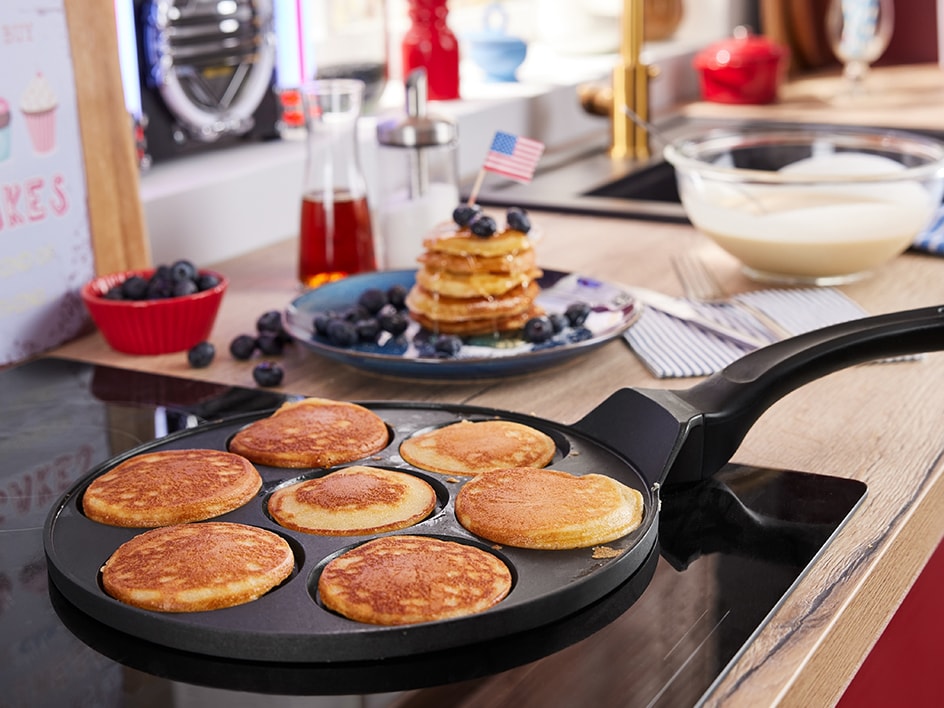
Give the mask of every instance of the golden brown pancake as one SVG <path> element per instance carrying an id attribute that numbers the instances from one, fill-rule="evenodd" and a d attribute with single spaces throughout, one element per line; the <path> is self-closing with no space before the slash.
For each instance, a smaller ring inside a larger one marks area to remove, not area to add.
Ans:
<path id="1" fill-rule="evenodd" d="M 102 582 L 106 592 L 122 602 L 140 608 L 162 612 L 193 612 L 211 610 L 242 604 L 256 599 L 280 583 L 291 574 L 294 566 L 294 556 L 288 543 L 278 535 L 260 528 L 227 522 L 207 522 L 169 526 L 145 532 L 122 544 L 106 562 L 102 569 Z"/>
<path id="2" fill-rule="evenodd" d="M 464 420 L 459 422 L 421 434 L 410 437 L 401 444 L 399 451 L 404 460 L 421 469 L 442 473 L 472 476 L 491 470 L 510 467 L 540 467 L 550 463 L 557 448 L 554 440 L 544 433 L 527 425 L 507 420 L 491 420 L 475 422 Z"/>
<path id="3" fill-rule="evenodd" d="M 540 289 L 536 282 L 531 282 L 526 286 L 517 287 L 498 297 L 455 298 L 434 294 L 417 285 L 410 289 L 406 299 L 406 303 L 412 315 L 416 314 L 440 322 L 457 322 L 480 319 L 489 317 L 496 318 L 513 316 L 529 311 Z"/>
<path id="4" fill-rule="evenodd" d="M 469 481 L 457 495 L 455 503 L 456 518 L 465 528 L 480 537 L 496 543 L 520 548 L 557 550 L 589 547 L 613 541 L 631 532 L 640 525 L 643 515 L 643 498 L 639 492 L 607 476 L 592 474 L 579 476 L 555 470 L 531 468 L 511 468 L 486 472 Z"/>
<path id="5" fill-rule="evenodd" d="M 532 248 L 531 240 L 527 234 L 509 229 L 484 238 L 476 236 L 466 229 L 461 229 L 451 233 L 439 233 L 435 237 L 424 240 L 424 247 L 429 251 L 454 255 L 489 257 L 517 254 Z"/>
<path id="6" fill-rule="evenodd" d="M 271 496 L 268 503 L 269 512 L 278 523 L 287 528 L 311 534 L 341 536 L 378 533 L 405 528 L 425 519 L 435 507 L 436 495 L 432 486 L 418 477 L 407 473 L 365 466 L 352 466 L 321 477 L 293 484 L 276 490 Z"/>
<path id="7" fill-rule="evenodd" d="M 458 274 L 446 272 L 433 271 L 427 268 L 421 268 L 416 275 L 416 283 L 427 292 L 453 298 L 477 298 L 503 295 L 515 288 L 525 287 L 542 276 L 542 271 L 537 269 L 515 273 L 501 273 L 479 272 L 468 274 Z"/>
<path id="8" fill-rule="evenodd" d="M 474 319 L 452 322 L 437 322 L 417 314 L 412 315 L 413 319 L 429 331 L 441 334 L 453 334 L 463 336 L 486 335 L 517 330 L 523 327 L 530 318 L 543 314 L 543 309 L 534 306 L 532 309 L 521 314 L 506 317 Z"/>
<path id="9" fill-rule="evenodd" d="M 382 450 L 388 444 L 388 430 L 383 420 L 373 412 L 356 404 L 319 398 L 307 398 L 299 401 L 285 403 L 270 416 L 255 421 L 236 433 L 230 442 L 230 450 L 242 455 L 258 464 L 284 468 L 329 467 L 357 460 Z"/>
<path id="10" fill-rule="evenodd" d="M 318 592 L 325 606 L 352 620 L 377 625 L 406 625 L 474 614 L 490 608 L 506 597 L 511 588 L 512 576 L 506 564 L 492 554 L 469 545 L 422 536 L 401 535 L 382 537 L 365 543 L 335 558 L 326 565 L 319 579 Z"/>
<path id="11" fill-rule="evenodd" d="M 532 240 L 527 233 L 508 228 L 485 238 L 474 235 L 469 228 L 452 226 L 437 228 L 432 235 L 424 240 L 425 253 L 418 259 L 422 266 L 417 272 L 416 281 L 405 299 L 411 317 L 425 329 L 438 333 L 464 335 L 496 334 L 521 329 L 528 320 L 540 313 L 534 302 L 541 289 L 536 281 L 543 274 L 536 264 Z"/>
<path id="12" fill-rule="evenodd" d="M 421 255 L 418 260 L 429 270 L 434 272 L 443 271 L 451 273 L 462 274 L 481 272 L 494 273 L 515 273 L 528 272 L 536 267 L 536 251 L 532 248 L 519 253 L 488 257 L 478 257 L 432 252 L 427 252 Z"/>
<path id="13" fill-rule="evenodd" d="M 190 522 L 215 517 L 242 506 L 256 495 L 262 483 L 259 473 L 247 459 L 236 454 L 210 449 L 189 449 L 185 450 L 166 450 L 138 455 L 122 462 L 93 481 L 82 495 L 83 512 L 94 521 L 115 526 L 142 528 Z"/>

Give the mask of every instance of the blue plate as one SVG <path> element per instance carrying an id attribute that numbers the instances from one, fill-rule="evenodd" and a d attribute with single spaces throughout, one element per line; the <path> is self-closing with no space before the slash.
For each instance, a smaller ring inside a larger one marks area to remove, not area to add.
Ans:
<path id="1" fill-rule="evenodd" d="M 415 281 L 415 270 L 397 270 L 354 275 L 313 289 L 295 299 L 286 309 L 286 329 L 299 342 L 317 354 L 366 371 L 384 375 L 423 379 L 474 379 L 503 377 L 527 373 L 558 364 L 586 353 L 620 335 L 637 319 L 640 309 L 638 303 L 622 287 L 584 276 L 556 271 L 546 271 L 539 281 L 541 292 L 536 301 L 548 313 L 563 312 L 570 303 L 585 302 L 593 308 L 584 325 L 578 328 L 567 328 L 547 342 L 531 345 L 515 335 L 466 337 L 459 355 L 449 358 L 437 358 L 429 354 L 432 335 L 412 320 L 405 334 L 395 338 L 384 332 L 377 343 L 360 343 L 348 348 L 336 347 L 314 333 L 313 320 L 318 312 L 343 310 L 355 304 L 362 293 L 369 288 L 387 290 L 396 285 L 409 289 Z"/>

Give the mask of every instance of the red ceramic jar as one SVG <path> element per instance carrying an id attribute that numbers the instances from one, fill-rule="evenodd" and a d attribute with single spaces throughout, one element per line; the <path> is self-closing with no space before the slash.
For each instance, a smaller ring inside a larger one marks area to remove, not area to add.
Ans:
<path id="1" fill-rule="evenodd" d="M 705 100 L 733 104 L 764 104 L 776 100 L 780 83 L 786 70 L 789 53 L 787 48 L 777 44 L 764 37 L 751 34 L 745 27 L 737 27 L 732 37 L 707 47 L 695 56 L 693 64 L 700 75 L 702 95 Z"/>

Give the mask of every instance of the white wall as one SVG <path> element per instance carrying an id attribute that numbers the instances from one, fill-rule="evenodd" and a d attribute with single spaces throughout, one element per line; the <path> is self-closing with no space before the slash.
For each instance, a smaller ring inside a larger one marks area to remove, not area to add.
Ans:
<path id="1" fill-rule="evenodd" d="M 141 176 L 141 192 L 154 263 L 166 262 L 185 257 L 203 265 L 233 257 L 296 234 L 304 158 L 304 142 L 298 138 L 238 147 L 157 164 Z M 608 130 L 605 119 L 586 115 L 577 104 L 575 86 L 589 80 L 606 80 L 616 58 L 613 54 L 564 55 L 535 38 L 519 73 L 519 84 L 484 84 L 477 67 L 464 60 L 461 67 L 462 101 L 432 103 L 429 110 L 454 117 L 459 121 L 459 167 L 463 176 L 475 175 L 496 129 L 543 140 L 550 154 L 558 146 L 595 136 L 605 136 Z M 741 7 L 750 0 L 690 0 L 676 38 L 647 46 L 644 59 L 660 67 L 662 74 L 651 83 L 651 115 L 658 117 L 680 101 L 697 98 L 697 81 L 690 61 L 695 52 L 715 36 L 722 36 L 741 19 Z M 524 26 L 534 6 L 548 0 L 509 0 L 512 27 Z M 361 120 L 365 172 L 370 180 L 375 115 Z M 381 102 L 381 114 L 402 111 L 402 87 L 393 81 Z M 482 3 L 465 3 L 464 15 L 450 15 L 451 24 L 462 28 L 470 25 L 481 11 Z"/>

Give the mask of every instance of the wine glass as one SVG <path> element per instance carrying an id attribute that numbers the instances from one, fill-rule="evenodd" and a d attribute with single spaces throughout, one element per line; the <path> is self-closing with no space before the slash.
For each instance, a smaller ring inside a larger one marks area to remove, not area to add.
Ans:
<path id="1" fill-rule="evenodd" d="M 887 48 L 894 26 L 894 0 L 830 0 L 826 16 L 826 33 L 835 56 L 843 63 L 843 74 L 850 93 L 854 95 L 860 93 L 871 63 L 877 60 Z"/>

